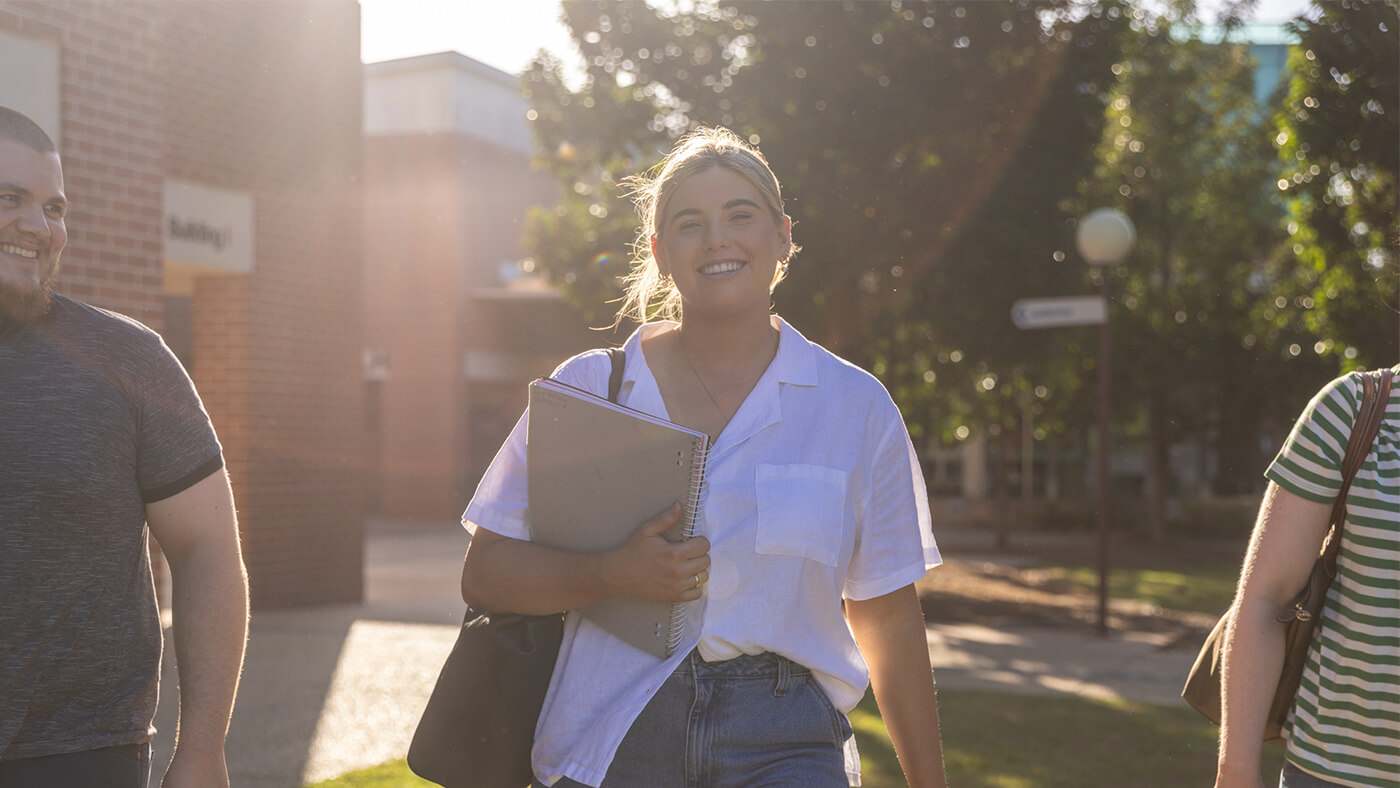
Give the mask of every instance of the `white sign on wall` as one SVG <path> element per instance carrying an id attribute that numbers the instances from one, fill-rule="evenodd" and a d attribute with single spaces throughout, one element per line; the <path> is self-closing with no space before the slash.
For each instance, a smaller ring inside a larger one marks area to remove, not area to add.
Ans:
<path id="1" fill-rule="evenodd" d="M 163 185 L 163 231 L 165 260 L 238 272 L 251 272 L 254 264 L 254 248 L 253 199 L 251 194 L 166 179 Z"/>
<path id="2" fill-rule="evenodd" d="M 59 47 L 53 42 L 19 36 L 6 32 L 0 32 L 0 74 L 7 75 L 0 79 L 0 105 L 24 114 L 41 127 L 61 149 L 60 109 L 61 105 Z"/>

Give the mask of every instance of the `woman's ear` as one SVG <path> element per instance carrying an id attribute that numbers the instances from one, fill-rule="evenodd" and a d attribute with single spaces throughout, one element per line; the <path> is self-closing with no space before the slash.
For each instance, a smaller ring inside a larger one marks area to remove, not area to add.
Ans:
<path id="1" fill-rule="evenodd" d="M 649 241 L 651 255 L 657 266 L 659 274 L 664 278 L 668 277 L 667 267 L 662 258 L 661 247 L 658 236 L 652 235 Z"/>

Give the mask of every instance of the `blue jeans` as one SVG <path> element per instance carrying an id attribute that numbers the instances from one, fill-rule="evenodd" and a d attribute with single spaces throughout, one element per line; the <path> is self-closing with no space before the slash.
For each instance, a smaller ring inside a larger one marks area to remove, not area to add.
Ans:
<path id="1" fill-rule="evenodd" d="M 1280 777 L 1279 788 L 1341 788 L 1339 784 L 1321 779 L 1305 772 L 1295 766 L 1291 762 L 1285 761 Z"/>
<path id="2" fill-rule="evenodd" d="M 81 752 L 21 759 L 0 761 L 0 788 L 93 788 L 98 785 L 107 788 L 147 788 L 151 770 L 151 745 L 147 743 L 111 747 Z"/>
<path id="3" fill-rule="evenodd" d="M 847 788 L 843 746 L 853 732 L 845 715 L 837 711 L 808 669 L 771 653 L 708 664 L 693 651 L 666 681 L 627 732 L 609 768 L 601 788 L 751 788 L 787 786 L 810 788 Z M 582 784 L 562 777 L 554 788 L 576 788 Z"/>

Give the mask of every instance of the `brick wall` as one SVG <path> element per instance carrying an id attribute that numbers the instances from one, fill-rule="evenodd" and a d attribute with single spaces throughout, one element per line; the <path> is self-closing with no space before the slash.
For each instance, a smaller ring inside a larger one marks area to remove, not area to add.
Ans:
<path id="1" fill-rule="evenodd" d="M 360 364 L 360 119 L 359 8 L 355 0 L 116 2 L 0 2 L 0 30 L 56 41 L 61 48 L 63 154 L 68 195 L 74 202 L 59 289 L 74 297 L 131 315 L 159 330 L 163 327 L 161 204 L 163 180 L 170 177 L 254 195 L 255 267 L 251 274 L 199 275 L 194 291 L 194 377 L 224 445 L 238 506 L 254 606 L 264 607 L 359 599 L 362 594 L 363 494 L 363 387 Z"/>
<path id="2" fill-rule="evenodd" d="M 378 511 L 388 519 L 455 520 L 464 509 L 484 469 L 524 407 L 529 379 L 547 374 L 571 353 L 602 342 L 580 325 L 561 301 L 478 299 L 481 288 L 500 288 L 497 265 L 524 257 L 524 223 L 530 206 L 552 204 L 557 193 L 550 177 L 531 168 L 529 155 L 455 132 L 371 136 L 366 141 L 366 346 L 388 352 L 389 374 L 380 391 L 376 486 Z M 471 383 L 464 375 L 465 355 L 473 351 L 517 360 L 518 380 Z"/>
<path id="3" fill-rule="evenodd" d="M 366 233 L 365 289 L 367 345 L 389 352 L 389 376 L 382 386 L 377 492 L 379 512 L 388 518 L 412 520 L 453 520 L 467 503 L 457 497 L 452 481 L 456 466 L 457 437 L 465 414 L 458 403 L 462 360 L 457 334 L 463 303 L 459 271 L 472 242 L 463 227 L 462 182 L 456 163 L 456 135 L 440 134 L 409 137 L 374 137 L 366 140 Z"/>

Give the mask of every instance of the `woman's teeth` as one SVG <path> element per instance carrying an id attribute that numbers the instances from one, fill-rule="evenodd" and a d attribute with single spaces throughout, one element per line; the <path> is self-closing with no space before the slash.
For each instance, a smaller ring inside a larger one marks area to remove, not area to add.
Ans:
<path id="1" fill-rule="evenodd" d="M 743 266 L 743 262 L 733 261 L 726 261 L 703 266 L 700 270 L 701 275 L 714 275 L 727 273 L 739 270 Z"/>

